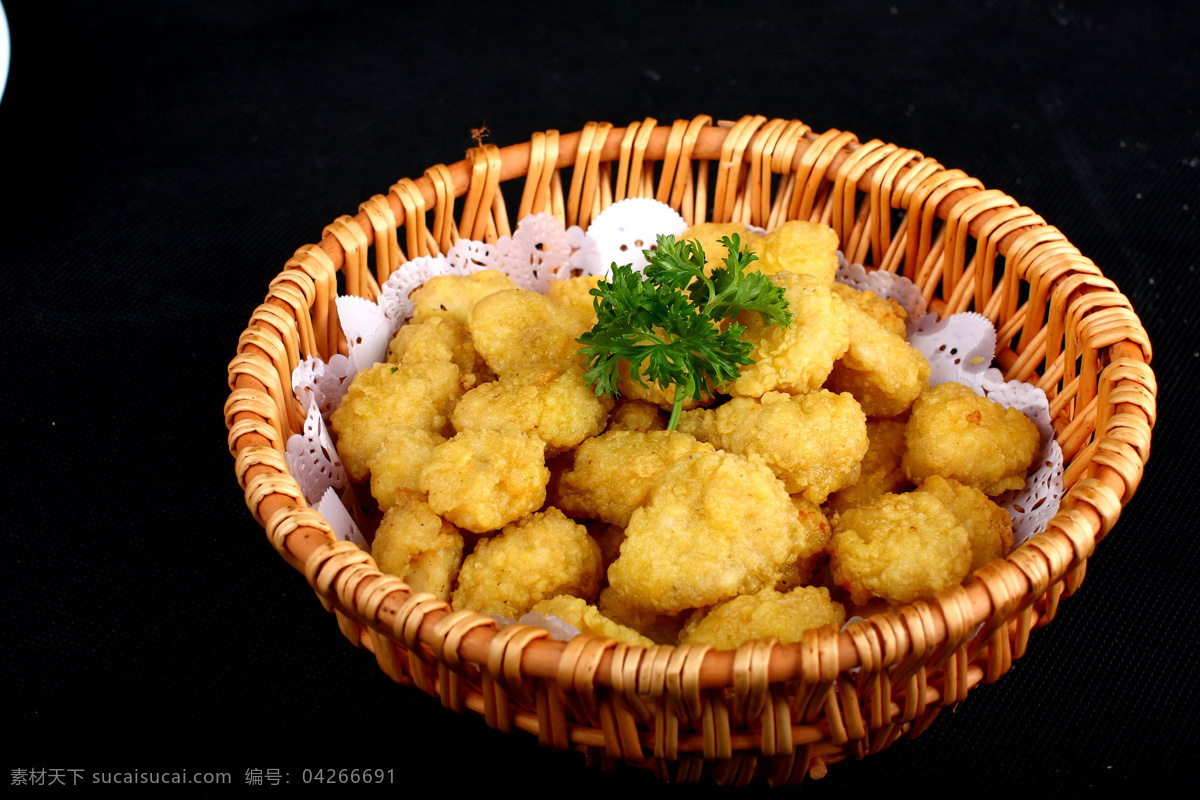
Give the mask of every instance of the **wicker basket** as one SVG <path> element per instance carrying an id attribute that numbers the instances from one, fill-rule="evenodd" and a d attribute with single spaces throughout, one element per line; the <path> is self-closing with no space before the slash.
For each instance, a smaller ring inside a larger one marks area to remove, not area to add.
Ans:
<path id="1" fill-rule="evenodd" d="M 996 681 L 1026 649 L 1031 630 L 1053 620 L 1060 599 L 1077 590 L 1094 546 L 1111 528 L 1142 477 L 1156 412 L 1150 341 L 1126 298 L 1054 228 L 1010 197 L 914 151 L 837 130 L 816 133 L 800 122 L 751 115 L 731 124 L 702 116 L 667 126 L 650 119 L 621 128 L 595 122 L 572 134 L 547 131 L 511 147 L 479 146 L 458 164 L 433 166 L 418 180 L 405 179 L 327 227 L 320 243 L 299 248 L 253 314 L 229 369 L 228 440 L 248 506 L 280 554 L 306 577 L 350 641 L 370 650 L 391 679 L 438 696 L 448 709 L 479 712 L 495 729 L 531 731 L 542 744 L 585 751 L 594 764 L 628 763 L 652 768 L 664 778 L 744 783 L 761 774 L 775 785 L 821 776 L 827 763 L 884 749 L 902 735 L 915 736 L 978 683 Z M 992 319 L 1000 335 L 996 360 L 1006 375 L 1044 388 L 1066 467 L 1062 507 L 1045 532 L 976 573 L 971 583 L 837 630 L 808 631 L 799 645 L 757 640 L 730 652 L 695 646 L 638 648 L 591 636 L 553 642 L 545 630 L 516 624 L 498 631 L 490 617 L 454 611 L 430 595 L 414 595 L 355 546 L 335 541 L 327 521 L 307 506 L 282 457 L 287 438 L 302 427 L 303 414 L 290 393 L 290 371 L 304 355 L 346 353 L 333 304 L 338 290 L 369 297 L 408 258 L 447 250 L 458 237 L 491 240 L 510 233 L 510 220 L 543 211 L 584 228 L 600 210 L 625 197 L 656 197 L 693 222 L 734 220 L 770 228 L 787 219 L 817 219 L 834 227 L 847 258 L 912 278 L 940 315 L 973 309 Z M 515 216 L 498 190 L 503 182 L 524 179 Z"/>

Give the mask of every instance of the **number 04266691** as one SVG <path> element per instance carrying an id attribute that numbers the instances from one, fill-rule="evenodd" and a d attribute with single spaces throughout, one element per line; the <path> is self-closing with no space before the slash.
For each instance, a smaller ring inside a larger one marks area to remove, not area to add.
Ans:
<path id="1" fill-rule="evenodd" d="M 394 769 L 345 769 L 326 768 L 322 769 L 303 769 L 302 774 L 303 783 L 351 784 L 394 783 Z"/>

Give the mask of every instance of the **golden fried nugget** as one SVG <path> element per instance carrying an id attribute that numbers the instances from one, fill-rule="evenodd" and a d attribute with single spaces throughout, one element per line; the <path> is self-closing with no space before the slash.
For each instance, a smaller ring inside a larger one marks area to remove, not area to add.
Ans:
<path id="1" fill-rule="evenodd" d="M 782 643 L 800 642 L 804 631 L 828 625 L 841 626 L 847 618 L 843 606 L 831 599 L 829 590 L 823 587 L 800 587 L 784 593 L 768 587 L 754 594 L 742 595 L 717 605 L 711 609 L 694 613 L 680 634 L 679 644 L 709 644 L 720 649 L 735 649 L 747 641 L 775 637 Z"/>
<path id="2" fill-rule="evenodd" d="M 548 617 L 554 616 L 579 630 L 582 634 L 608 638 L 634 646 L 651 647 L 655 643 L 635 630 L 620 624 L 606 617 L 593 605 L 580 598 L 568 595 L 559 595 L 552 598 L 540 601 L 533 606 L 531 611 Z"/>
<path id="3" fill-rule="evenodd" d="M 767 326 L 757 312 L 742 312 L 736 320 L 746 328 L 740 337 L 754 346 L 750 356 L 756 363 L 743 366 L 737 379 L 725 389 L 734 396 L 758 397 L 775 390 L 801 394 L 819 388 L 825 381 L 837 360 L 843 356 L 850 344 L 847 307 L 828 287 L 812 276 L 785 271 L 769 277 L 775 285 L 783 287 L 792 320 L 788 327 L 777 324 Z"/>
<path id="4" fill-rule="evenodd" d="M 834 519 L 830 566 L 833 581 L 849 591 L 853 602 L 860 606 L 876 596 L 897 605 L 930 596 L 941 590 L 960 583 L 968 573 L 972 557 L 968 534 L 950 509 L 930 493 L 912 493 L 898 495 L 885 495 L 871 504 L 847 510 Z"/>
<path id="5" fill-rule="evenodd" d="M 868 416 L 895 417 L 904 414 L 927 386 L 930 367 L 924 356 L 901 337 L 888 331 L 870 315 L 854 305 L 842 304 L 849 310 L 849 348 L 835 365 L 825 386 L 834 391 L 847 391 L 854 395 Z"/>
<path id="6" fill-rule="evenodd" d="M 507 373 L 498 381 L 481 385 L 465 394 L 454 409 L 452 423 L 457 431 L 484 429 L 527 434 L 546 441 L 546 456 L 551 457 L 573 448 L 586 439 L 603 431 L 612 403 L 611 398 L 597 398 L 592 389 L 584 384 L 582 367 L 573 365 L 568 367 L 546 366 L 525 367 Z"/>
<path id="7" fill-rule="evenodd" d="M 1006 510 L 992 501 L 981 491 L 952 479 L 947 479 L 934 475 L 925 479 L 916 491 L 932 494 L 947 506 L 967 531 L 971 546 L 972 556 L 970 571 L 974 572 L 992 560 L 1005 556 L 1013 545 L 1013 532 L 1012 519 Z"/>
<path id="8" fill-rule="evenodd" d="M 414 593 L 431 592 L 444 601 L 449 601 L 451 585 L 458 573 L 463 559 L 464 539 L 456 527 L 441 518 L 414 492 L 401 490 L 394 498 L 394 502 L 384 515 L 376 532 L 372 547 L 372 555 L 381 571 L 399 577 L 407 583 Z"/>
<path id="9" fill-rule="evenodd" d="M 826 500 L 826 507 L 831 512 L 840 512 L 850 508 L 868 504 L 884 494 L 901 492 L 911 487 L 901 464 L 905 448 L 905 421 L 886 418 L 873 418 L 866 421 L 868 444 L 867 452 L 861 463 L 861 473 L 857 482 L 831 493 Z"/>
<path id="10" fill-rule="evenodd" d="M 924 392 L 914 405 L 906 430 L 906 451 L 902 463 L 909 480 L 918 484 L 931 475 L 940 475 L 974 487 L 991 496 L 1025 486 L 1027 472 L 1039 452 L 1040 442 L 1037 427 L 1024 414 L 977 395 L 971 388 L 957 383 L 943 383 Z"/>
<path id="11" fill-rule="evenodd" d="M 430 317 L 423 321 L 402 325 L 390 343 L 386 361 L 396 364 L 413 364 L 437 362 L 450 362 L 459 367 L 464 391 L 482 383 L 496 379 L 494 375 L 474 348 L 472 339 L 464 324 L 451 317 Z"/>
<path id="12" fill-rule="evenodd" d="M 658 405 L 648 401 L 640 400 L 627 400 L 617 404 L 609 416 L 609 420 L 606 430 L 610 431 L 617 430 L 643 432 L 662 430 L 666 429 L 666 422 Z"/>
<path id="13" fill-rule="evenodd" d="M 386 510 L 394 503 L 397 490 L 420 491 L 420 474 L 436 447 L 446 441 L 446 437 L 431 431 L 409 428 L 397 428 L 387 432 L 381 446 L 367 462 L 370 473 L 371 492 L 381 510 Z"/>
<path id="14" fill-rule="evenodd" d="M 762 245 L 761 237 L 751 231 L 742 223 L 730 222 L 723 223 L 713 222 L 703 222 L 692 226 L 676 237 L 677 241 L 696 239 L 702 248 L 705 256 L 705 274 L 711 274 L 712 270 L 722 266 L 729 250 L 718 241 L 722 238 L 738 235 L 742 248 L 757 254 Z M 759 262 L 752 262 L 749 271 L 753 271 Z"/>
<path id="15" fill-rule="evenodd" d="M 583 330 L 589 330 L 596 325 L 598 320 L 594 307 L 595 297 L 589 293 L 602 280 L 601 276 L 591 275 L 580 276 L 549 282 L 548 296 L 553 303 L 568 311 L 576 317 Z"/>
<path id="16" fill-rule="evenodd" d="M 779 480 L 759 458 L 718 451 L 691 455 L 675 462 L 659 476 L 644 505 L 632 512 L 619 558 L 608 569 L 609 584 L 630 606 L 671 613 L 712 605 L 741 593 L 750 593 L 775 584 L 798 558 L 806 538 L 795 508 Z"/>
<path id="17" fill-rule="evenodd" d="M 480 540 L 471 554 L 464 560 L 452 600 L 453 608 L 517 618 L 531 610 L 536 603 L 563 594 L 573 595 L 590 602 L 596 598 L 601 578 L 600 549 L 583 526 L 572 521 L 555 508 L 549 508 L 544 512 L 534 513 L 508 525 L 495 537 Z"/>
<path id="18" fill-rule="evenodd" d="M 859 479 L 860 463 L 868 449 L 866 417 L 851 395 L 819 391 L 795 396 L 779 392 L 766 393 L 761 400 L 736 397 L 713 410 L 699 409 L 681 413 L 678 430 L 727 451 L 761 457 L 783 483 L 788 493 L 798 494 L 815 503 L 823 503 L 830 492 L 855 483 Z"/>
<path id="19" fill-rule="evenodd" d="M 599 520 L 625 527 L 635 509 L 641 506 L 662 472 L 677 461 L 699 453 L 713 452 L 712 445 L 699 442 L 691 436 L 675 431 L 657 431 L 645 433 L 626 431 L 611 431 L 586 441 L 576 450 L 573 468 L 562 477 L 555 500 L 560 508 L 572 516 Z"/>
<path id="20" fill-rule="evenodd" d="M 524 367 L 539 365 L 565 366 L 584 365 L 584 359 L 578 352 L 582 345 L 575 340 L 588 330 L 573 313 L 554 303 L 545 295 L 522 289 L 511 289 L 488 295 L 473 306 L 468 317 L 468 324 L 476 349 L 492 369 L 501 377 Z"/>
<path id="21" fill-rule="evenodd" d="M 803 533 L 800 554 L 795 562 L 788 566 L 775 586 L 776 591 L 784 592 L 810 583 L 819 568 L 823 565 L 827 555 L 826 550 L 832 534 L 832 528 L 819 506 L 797 495 L 792 495 L 791 500 L 797 511 Z"/>
<path id="22" fill-rule="evenodd" d="M 485 430 L 459 432 L 451 439 L 435 448 L 420 477 L 420 489 L 428 493 L 428 502 L 435 512 L 462 528 L 477 533 L 495 530 L 541 507 L 545 499 L 545 490 L 550 474 L 544 463 L 544 441 L 530 436 Z"/>
<path id="23" fill-rule="evenodd" d="M 791 220 L 784 223 L 763 237 L 759 255 L 761 271 L 767 274 L 774 274 L 785 271 L 812 276 L 822 287 L 833 284 L 838 263 L 836 253 L 839 244 L 836 233 L 829 226 L 805 220 Z M 751 270 L 757 265 L 751 264 Z"/>
<path id="24" fill-rule="evenodd" d="M 459 369 L 453 363 L 439 363 L 411 365 L 378 364 L 358 372 L 331 418 L 331 424 L 338 436 L 337 447 L 347 471 L 353 480 L 361 482 L 367 478 L 369 459 L 379 450 L 388 432 L 396 428 L 411 428 L 449 434 L 449 418 L 454 405 L 462 394 Z"/>
<path id="25" fill-rule="evenodd" d="M 844 302 L 855 306 L 869 315 L 888 331 L 903 338 L 907 335 L 906 324 L 908 313 L 895 298 L 884 298 L 868 290 L 858 290 L 850 286 L 835 281 L 831 288 Z"/>
<path id="26" fill-rule="evenodd" d="M 605 616 L 621 625 L 634 630 L 657 644 L 676 644 L 681 630 L 688 620 L 688 613 L 674 614 L 661 614 L 649 609 L 642 609 L 631 605 L 609 587 L 605 587 L 600 593 L 597 603 L 598 610 Z"/>
<path id="27" fill-rule="evenodd" d="M 410 295 L 414 305 L 413 322 L 419 322 L 432 317 L 450 317 L 463 324 L 467 324 L 469 311 L 478 301 L 495 292 L 518 288 L 508 276 L 496 270 L 476 271 L 466 276 L 445 274 L 432 277 Z"/>

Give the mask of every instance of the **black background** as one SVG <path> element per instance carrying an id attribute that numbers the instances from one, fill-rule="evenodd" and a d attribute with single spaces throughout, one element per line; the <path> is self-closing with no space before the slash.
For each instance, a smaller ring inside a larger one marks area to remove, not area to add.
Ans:
<path id="1" fill-rule="evenodd" d="M 1129 297 L 1153 339 L 1160 417 L 1144 482 L 1112 535 L 1099 546 L 1082 588 L 999 684 L 981 687 L 922 736 L 802 786 L 811 796 L 876 797 L 891 791 L 1052 794 L 1158 789 L 1195 771 L 1197 708 L 1197 533 L 1193 467 L 1200 192 L 1200 14 L 1190 2 L 768 3 L 737 2 L 441 5 L 367 2 L 5 2 L 13 38 L 10 79 L 0 107 L 0 186 L 6 199 L 0 253 L 7 299 L 2 319 L 6 492 L 0 577 L 4 589 L 3 726 L 19 743 L 2 751 L 3 784 L 13 769 L 229 770 L 240 787 L 247 768 L 286 770 L 295 793 L 304 768 L 392 768 L 405 790 L 710 793 L 715 787 L 662 787 L 643 771 L 583 772 L 582 757 L 541 750 L 528 734 L 501 735 L 385 678 L 369 653 L 349 646 L 302 579 L 274 553 L 244 506 L 224 439 L 225 370 L 243 326 L 287 258 L 326 224 L 401 178 L 462 158 L 472 130 L 486 124 L 499 146 L 527 140 L 533 130 L 577 130 L 587 121 L 774 115 L 916 148 L 1033 208 L 1099 265 Z"/>

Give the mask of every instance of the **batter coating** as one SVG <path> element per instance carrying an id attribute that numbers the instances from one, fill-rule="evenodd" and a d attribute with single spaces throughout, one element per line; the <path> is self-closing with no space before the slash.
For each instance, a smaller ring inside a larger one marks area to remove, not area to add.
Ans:
<path id="1" fill-rule="evenodd" d="M 839 244 L 836 233 L 828 226 L 805 220 L 793 220 L 785 222 L 763 237 L 759 253 L 762 273 L 775 274 L 785 271 L 812 276 L 819 285 L 829 286 L 833 283 L 838 263 L 836 253 Z M 751 270 L 757 265 L 752 263 Z"/>
<path id="2" fill-rule="evenodd" d="M 856 307 L 873 318 L 886 330 L 902 338 L 906 337 L 906 329 L 907 313 L 902 305 L 894 298 L 883 298 L 868 290 L 858 290 L 851 286 L 835 282 L 831 285 L 833 290 L 845 303 Z"/>
<path id="3" fill-rule="evenodd" d="M 830 494 L 826 501 L 826 508 L 832 513 L 868 504 L 885 494 L 902 492 L 911 487 L 902 467 L 902 459 L 905 448 L 905 421 L 885 418 L 867 419 L 866 423 L 868 442 L 867 452 L 861 463 L 861 473 L 857 482 Z"/>
<path id="4" fill-rule="evenodd" d="M 414 492 L 401 491 L 381 521 L 372 544 L 372 556 L 382 572 L 394 575 L 405 581 L 415 593 L 431 592 L 444 601 L 449 601 L 451 586 L 462 564 L 464 541 L 460 532 L 450 523 L 442 519 Z"/>
<path id="5" fill-rule="evenodd" d="M 775 584 L 798 558 L 806 538 L 794 505 L 776 476 L 758 459 L 720 451 L 691 455 L 674 463 L 658 477 L 645 505 L 632 513 L 618 559 L 608 568 L 610 587 L 630 605 L 667 614 L 712 605 L 741 593 L 750 593 Z"/>
<path id="6" fill-rule="evenodd" d="M 550 474 L 544 463 L 544 441 L 524 435 L 485 430 L 463 431 L 435 448 L 420 477 L 420 489 L 428 493 L 428 502 L 435 512 L 462 528 L 478 533 L 495 530 L 541 507 L 545 499 L 545 490 Z"/>
<path id="7" fill-rule="evenodd" d="M 754 346 L 750 356 L 756 363 L 741 367 L 740 375 L 726 390 L 734 396 L 757 397 L 774 390 L 800 394 L 817 389 L 825 382 L 838 359 L 843 356 L 850 344 L 847 307 L 819 278 L 782 270 L 769 279 L 783 288 L 792 318 L 791 326 L 765 325 L 758 312 L 743 312 L 737 319 L 746 329 L 740 338 Z"/>
<path id="8" fill-rule="evenodd" d="M 359 483 L 366 479 L 369 469 L 368 462 L 382 446 L 389 431 L 396 428 L 412 428 L 446 434 L 450 433 L 449 418 L 454 405 L 462 394 L 459 369 L 451 362 L 412 365 L 377 364 L 358 373 L 350 384 L 346 394 L 331 416 L 331 424 L 338 437 L 337 446 L 343 463 L 352 479 Z"/>
<path id="9" fill-rule="evenodd" d="M 870 505 L 851 509 L 836 517 L 833 524 L 830 569 L 834 581 L 849 591 L 853 602 L 861 606 L 875 596 L 897 605 L 930 596 L 943 589 L 961 583 L 968 573 L 972 558 L 968 534 L 949 508 L 930 493 L 913 492 L 900 495 L 886 495 Z"/>
<path id="10" fill-rule="evenodd" d="M 540 601 L 532 607 L 531 611 L 547 616 L 553 616 L 573 626 L 583 634 L 609 638 L 634 646 L 651 647 L 655 643 L 635 630 L 620 624 L 604 616 L 597 607 L 580 598 L 568 595 L 559 595 L 553 598 Z"/>
<path id="11" fill-rule="evenodd" d="M 846 616 L 843 606 L 830 598 L 829 590 L 823 587 L 800 587 L 784 593 L 768 588 L 753 594 L 739 596 L 705 611 L 699 611 L 691 616 L 680 635 L 679 644 L 709 644 L 721 649 L 735 649 L 747 641 L 775 637 L 782 643 L 799 642 L 805 630 L 831 625 L 839 627 L 844 623 Z"/>
<path id="12" fill-rule="evenodd" d="M 582 367 L 572 365 L 566 368 L 551 366 L 524 367 L 508 373 L 498 381 L 484 384 L 466 393 L 454 409 L 452 423 L 457 431 L 484 429 L 527 434 L 542 439 L 546 444 L 546 456 L 551 457 L 575 447 L 587 438 L 598 435 L 603 429 L 613 402 L 608 398 L 597 398 L 591 388 L 584 383 Z"/>
<path id="13" fill-rule="evenodd" d="M 607 431 L 618 430 L 645 432 L 666 429 L 666 422 L 657 405 L 644 400 L 627 400 L 617 404 L 610 415 L 607 427 Z"/>
<path id="14" fill-rule="evenodd" d="M 544 512 L 532 514 L 506 526 L 497 536 L 480 540 L 471 554 L 464 560 L 452 601 L 454 610 L 469 609 L 482 613 L 517 618 L 531 610 L 538 602 L 563 594 L 579 597 L 590 602 L 597 597 L 602 573 L 599 548 L 583 526 L 577 524 L 553 507 Z"/>
<path id="15" fill-rule="evenodd" d="M 925 392 L 915 404 L 906 429 L 907 450 L 902 461 L 909 480 L 918 484 L 931 475 L 940 475 L 974 487 L 991 496 L 1024 487 L 1027 473 L 1039 451 L 1040 441 L 1037 427 L 1024 414 L 977 395 L 971 388 L 957 383 L 943 383 Z"/>
<path id="16" fill-rule="evenodd" d="M 380 448 L 368 461 L 371 491 L 380 509 L 385 511 L 394 503 L 397 490 L 420 491 L 420 475 L 425 465 L 430 459 L 435 448 L 446 441 L 446 437 L 431 431 L 409 428 L 396 428 L 387 433 Z"/>
<path id="17" fill-rule="evenodd" d="M 413 322 L 419 322 L 432 317 L 450 317 L 465 326 L 468 322 L 468 314 L 476 302 L 495 292 L 518 288 L 505 274 L 496 270 L 481 270 L 465 276 L 457 275 L 439 275 L 432 277 L 410 295 L 414 308 Z"/>
<path id="18" fill-rule="evenodd" d="M 972 556 L 970 571 L 975 571 L 994 559 L 1006 556 L 1013 543 L 1013 533 L 1012 520 L 1008 512 L 989 499 L 983 492 L 952 479 L 946 479 L 939 476 L 929 476 L 916 491 L 928 493 L 936 497 L 947 506 L 967 531 L 971 546 Z"/>
<path id="19" fill-rule="evenodd" d="M 798 494 L 815 503 L 823 503 L 830 492 L 852 484 L 859 479 L 860 464 L 868 449 L 866 417 L 851 395 L 819 390 L 809 394 L 796 396 L 775 392 L 765 394 L 760 401 L 747 398 L 734 398 L 714 410 L 700 409 L 681 413 L 679 430 L 726 451 L 761 457 L 783 483 L 788 493 Z"/>
<path id="20" fill-rule="evenodd" d="M 792 495 L 791 500 L 797 511 L 801 526 L 804 532 L 800 554 L 795 562 L 787 567 L 774 588 L 781 593 L 811 583 L 817 571 L 824 563 L 827 555 L 826 550 L 832 535 L 832 528 L 819 506 L 797 495 Z"/>
<path id="21" fill-rule="evenodd" d="M 490 294 L 470 308 L 468 323 L 476 349 L 495 373 L 501 377 L 524 367 L 539 365 L 566 366 L 575 365 L 584 366 L 585 360 L 578 352 L 581 346 L 576 340 L 587 329 L 572 312 L 554 303 L 545 295 L 522 289 L 511 289 Z"/>
<path id="22" fill-rule="evenodd" d="M 696 441 L 692 436 L 676 431 L 659 431 L 644 433 L 625 431 L 611 431 L 586 441 L 576 450 L 573 469 L 562 476 L 554 502 L 571 516 L 600 520 L 623 527 L 627 525 L 634 510 L 642 506 L 661 475 L 668 467 L 683 458 L 713 451 L 712 445 Z"/>
<path id="23" fill-rule="evenodd" d="M 429 318 L 423 321 L 402 325 L 390 342 L 386 361 L 395 364 L 414 364 L 440 362 L 454 363 L 460 370 L 460 378 L 464 391 L 480 383 L 493 380 L 494 375 L 474 348 L 471 337 L 464 324 L 449 316 Z"/>
<path id="24" fill-rule="evenodd" d="M 583 330 L 590 330 L 598 321 L 594 306 L 595 297 L 590 294 L 591 289 L 595 288 L 602 279 L 599 275 L 583 275 L 550 282 L 547 295 L 552 302 L 571 313 L 577 320 Z"/>
<path id="25" fill-rule="evenodd" d="M 854 395 L 868 416 L 896 417 L 904 414 L 927 386 L 930 367 L 924 356 L 901 337 L 888 331 L 870 315 L 854 305 L 843 305 L 849 310 L 849 348 L 833 368 L 826 386 L 835 391 L 847 391 Z"/>

